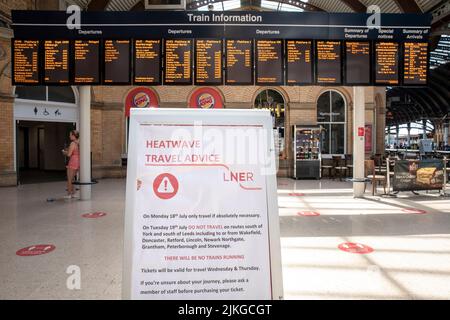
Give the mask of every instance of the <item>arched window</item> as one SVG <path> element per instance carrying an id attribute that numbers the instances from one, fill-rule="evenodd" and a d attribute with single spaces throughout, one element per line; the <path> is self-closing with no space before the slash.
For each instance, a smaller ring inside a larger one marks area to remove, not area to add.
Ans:
<path id="1" fill-rule="evenodd" d="M 32 100 L 51 102 L 56 102 L 72 104 L 76 103 L 75 95 L 71 87 L 57 87 L 35 86 L 17 86 L 15 91 L 17 99 Z"/>
<path id="2" fill-rule="evenodd" d="M 279 154 L 280 158 L 284 158 L 286 153 L 285 152 L 285 102 L 284 98 L 281 93 L 275 90 L 271 89 L 267 89 L 260 92 L 257 96 L 254 102 L 254 108 L 259 109 L 265 109 L 270 110 L 273 120 L 273 128 L 277 131 L 278 135 L 278 141 L 277 141 L 279 149 Z"/>
<path id="3" fill-rule="evenodd" d="M 317 122 L 325 129 L 322 133 L 322 154 L 345 154 L 346 144 L 346 103 L 344 97 L 339 92 L 330 90 L 321 94 L 317 102 Z"/>

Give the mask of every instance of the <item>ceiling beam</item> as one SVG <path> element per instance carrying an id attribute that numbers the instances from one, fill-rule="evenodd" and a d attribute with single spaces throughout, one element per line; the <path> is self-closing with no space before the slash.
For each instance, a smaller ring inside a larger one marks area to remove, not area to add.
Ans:
<path id="1" fill-rule="evenodd" d="M 358 0 L 341 0 L 341 2 L 345 3 L 347 6 L 351 8 L 354 12 L 359 13 L 366 13 L 367 11 L 367 7 Z"/>
<path id="2" fill-rule="evenodd" d="M 145 7 L 144 0 L 141 0 L 137 2 L 130 10 L 131 11 L 145 11 Z"/>
<path id="3" fill-rule="evenodd" d="M 422 13 L 421 9 L 420 8 L 417 4 L 415 0 L 395 0 L 396 3 L 399 8 L 405 13 Z"/>
<path id="4" fill-rule="evenodd" d="M 93 0 L 88 4 L 87 11 L 104 11 L 110 1 L 111 0 Z"/>

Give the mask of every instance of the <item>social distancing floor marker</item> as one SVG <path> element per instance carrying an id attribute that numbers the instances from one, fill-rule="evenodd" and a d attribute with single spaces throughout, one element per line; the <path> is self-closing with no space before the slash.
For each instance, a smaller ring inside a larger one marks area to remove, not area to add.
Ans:
<path id="1" fill-rule="evenodd" d="M 16 252 L 16 255 L 25 257 L 26 256 L 35 256 L 40 255 L 47 254 L 51 252 L 57 248 L 53 245 L 49 244 L 40 244 L 38 245 L 34 245 L 24 248 L 21 249 Z"/>
<path id="2" fill-rule="evenodd" d="M 91 213 L 83 214 L 82 217 L 85 218 L 94 219 L 103 217 L 107 215 L 107 213 L 101 212 L 93 212 L 95 213 Z"/>
<path id="3" fill-rule="evenodd" d="M 320 213 L 313 211 L 301 211 L 296 213 L 298 214 L 296 215 L 303 216 L 320 216 Z"/>
<path id="4" fill-rule="evenodd" d="M 374 249 L 366 245 L 358 243 L 346 242 L 348 243 L 343 243 L 338 246 L 339 249 L 345 252 L 361 254 L 366 254 L 370 253 L 374 251 Z"/>
<path id="5" fill-rule="evenodd" d="M 297 197 L 299 196 L 303 196 L 306 194 L 300 193 L 289 193 L 289 196 Z"/>
<path id="6" fill-rule="evenodd" d="M 425 210 L 413 208 L 406 208 L 401 210 L 406 213 L 421 214 L 425 214 L 429 213 Z"/>

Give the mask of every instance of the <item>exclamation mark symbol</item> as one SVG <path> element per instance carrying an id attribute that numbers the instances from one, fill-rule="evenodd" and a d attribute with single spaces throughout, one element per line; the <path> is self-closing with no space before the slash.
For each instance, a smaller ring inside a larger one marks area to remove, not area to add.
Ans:
<path id="1" fill-rule="evenodd" d="M 167 182 L 168 182 L 166 178 L 164 181 L 164 190 L 167 191 Z"/>

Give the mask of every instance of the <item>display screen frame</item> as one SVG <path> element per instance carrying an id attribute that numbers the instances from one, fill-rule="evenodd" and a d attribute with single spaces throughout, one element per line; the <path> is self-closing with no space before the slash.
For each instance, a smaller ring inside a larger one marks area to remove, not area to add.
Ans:
<path id="1" fill-rule="evenodd" d="M 314 50 L 314 59 L 315 57 L 314 64 L 314 76 L 315 80 L 314 85 L 321 86 L 341 86 L 343 85 L 344 77 L 344 59 L 343 52 L 344 48 L 343 43 L 345 41 L 339 40 L 326 40 L 319 39 L 314 41 L 315 43 Z M 318 55 L 318 42 L 339 42 L 340 44 L 340 81 L 338 82 L 319 82 L 318 67 L 318 60 L 319 62 Z"/>
<path id="2" fill-rule="evenodd" d="M 162 84 L 165 86 L 192 86 L 194 81 L 194 61 L 193 59 L 195 58 L 194 53 L 194 42 L 195 38 L 163 38 L 163 61 L 164 63 L 162 67 L 164 71 L 163 73 Z M 166 80 L 166 43 L 169 40 L 190 40 L 191 44 L 190 45 L 191 50 L 190 57 L 190 82 L 188 83 L 183 83 L 171 82 L 167 83 Z"/>
<path id="3" fill-rule="evenodd" d="M 282 86 L 284 85 L 285 75 L 285 55 L 284 48 L 285 44 L 283 39 L 279 39 L 270 38 L 266 39 L 254 39 L 254 52 L 253 50 L 254 58 L 253 56 L 254 62 L 254 82 L 256 85 L 267 86 Z M 281 41 L 280 48 L 280 52 L 281 58 L 280 56 L 281 68 L 280 81 L 276 82 L 262 82 L 258 81 L 258 49 L 257 45 L 259 41 Z"/>
<path id="4" fill-rule="evenodd" d="M 103 41 L 100 39 L 76 39 L 72 41 L 71 40 L 72 52 L 72 57 L 71 61 L 72 65 L 71 80 L 72 85 L 82 86 L 85 85 L 91 85 L 95 86 L 102 85 L 103 71 L 104 69 L 103 64 L 104 58 L 103 60 L 104 55 L 103 50 Z M 75 55 L 75 42 L 77 41 L 98 41 L 98 74 L 99 74 L 97 82 L 77 82 L 75 76 L 76 78 Z"/>
<path id="5" fill-rule="evenodd" d="M 194 69 L 194 84 L 197 86 L 219 86 L 224 85 L 225 78 L 226 66 L 225 67 L 226 62 L 225 47 L 224 49 L 226 39 L 220 38 L 195 38 L 197 39 L 193 39 L 194 53 L 193 67 Z M 219 40 L 221 43 L 221 78 L 220 82 L 221 83 L 212 81 L 202 82 L 198 82 L 197 79 L 197 41 L 199 40 L 205 40 L 203 41 L 212 40 Z"/>
<path id="6" fill-rule="evenodd" d="M 30 38 L 25 39 L 23 38 L 11 38 L 11 46 L 10 50 L 11 58 L 11 71 L 12 69 L 11 78 L 11 82 L 12 86 L 38 86 L 43 85 L 43 75 L 42 71 L 43 65 L 43 57 L 42 46 L 43 40 Z M 14 71 L 15 73 L 15 41 L 38 41 L 37 51 L 38 55 L 38 59 L 37 68 L 38 66 L 37 75 L 37 82 L 33 83 L 25 82 L 26 83 L 16 81 Z"/>
<path id="7" fill-rule="evenodd" d="M 402 54 L 401 59 L 401 75 L 400 79 L 401 83 L 401 86 L 410 87 L 426 87 L 429 85 L 430 73 L 430 44 L 429 42 L 419 41 L 406 41 L 401 43 L 400 48 Z M 405 60 L 406 62 L 405 53 L 405 45 L 407 42 L 414 43 L 425 43 L 427 44 L 426 71 L 426 82 L 427 83 L 423 84 L 405 83 L 404 78 L 405 80 Z"/>
<path id="8" fill-rule="evenodd" d="M 343 76 L 344 82 L 344 86 L 373 86 L 374 82 L 374 76 L 375 78 L 374 71 L 375 69 L 373 64 L 373 60 L 372 58 L 375 53 L 373 41 L 367 40 L 345 40 L 347 41 L 343 41 L 343 70 L 344 78 Z M 348 42 L 353 43 L 357 42 L 360 43 L 369 43 L 369 59 L 368 57 L 369 64 L 369 82 L 367 83 L 362 82 L 360 83 L 354 82 L 356 83 L 350 82 L 348 82 L 347 74 L 347 43 L 350 43 Z"/>
<path id="9" fill-rule="evenodd" d="M 133 55 L 132 48 L 132 39 L 114 38 L 107 38 L 109 39 L 104 39 L 102 42 L 102 46 L 103 50 L 101 50 L 102 70 L 103 73 L 101 77 L 101 81 L 102 85 L 107 86 L 115 86 L 128 85 L 132 85 L 133 71 L 133 63 L 132 65 L 133 60 L 132 53 Z M 130 42 L 128 47 L 129 55 L 129 65 L 128 82 L 105 82 L 106 78 L 106 70 L 107 64 L 105 60 L 106 47 L 105 46 L 106 41 L 128 41 Z"/>
<path id="10" fill-rule="evenodd" d="M 164 39 L 160 38 L 161 39 L 147 38 L 145 39 L 141 38 L 136 38 L 132 39 L 132 58 L 133 62 L 132 79 L 133 85 L 154 85 L 158 86 L 163 84 L 163 45 Z M 159 60 L 159 81 L 153 81 L 155 82 L 148 81 L 140 82 L 136 82 L 136 72 L 135 67 L 136 69 L 136 41 L 160 41 Z"/>
<path id="11" fill-rule="evenodd" d="M 225 44 L 224 42 L 225 50 L 225 78 L 224 85 L 229 86 L 251 86 L 255 85 L 255 40 L 246 38 L 241 39 L 231 38 L 227 38 L 229 39 L 225 39 Z M 250 47 L 251 51 L 250 57 L 251 61 L 251 82 L 240 82 L 228 83 L 228 50 L 227 41 L 250 41 L 251 43 Z"/>
<path id="12" fill-rule="evenodd" d="M 312 40 L 304 39 L 286 39 L 285 42 L 285 55 L 284 59 L 285 79 L 285 85 L 288 86 L 302 86 L 315 85 L 315 41 L 311 39 Z M 288 58 L 288 42 L 290 41 L 297 41 L 310 42 L 311 44 L 311 78 L 311 82 L 302 82 L 290 83 L 288 82 L 289 74 L 289 64 L 287 60 Z"/>
<path id="13" fill-rule="evenodd" d="M 372 60 L 371 62 L 373 70 L 372 75 L 372 86 L 381 87 L 391 86 L 398 87 L 402 86 L 403 70 L 402 71 L 403 61 L 403 56 L 402 47 L 400 42 L 383 40 L 381 41 L 374 41 L 373 45 L 373 49 Z M 383 82 L 377 83 L 377 51 L 376 53 L 377 47 L 377 43 L 396 43 L 398 46 L 398 60 L 397 58 L 398 66 L 398 73 L 397 71 L 398 79 L 398 83 L 396 84 L 392 84 L 385 82 Z"/>

